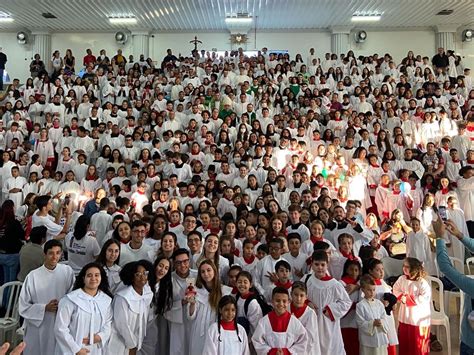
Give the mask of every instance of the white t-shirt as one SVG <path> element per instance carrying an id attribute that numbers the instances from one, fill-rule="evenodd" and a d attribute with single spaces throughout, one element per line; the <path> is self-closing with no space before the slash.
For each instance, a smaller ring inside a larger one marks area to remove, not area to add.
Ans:
<path id="1" fill-rule="evenodd" d="M 83 267 L 87 264 L 94 261 L 99 254 L 101 250 L 97 241 L 95 237 L 89 232 L 80 240 L 74 238 L 72 231 L 65 237 L 65 247 L 68 253 L 68 263 L 73 270 L 76 276 L 77 276 Z"/>
<path id="2" fill-rule="evenodd" d="M 152 262 L 156 259 L 156 254 L 154 254 L 154 248 L 144 243 L 142 245 L 139 249 L 132 249 L 129 243 L 121 245 L 120 260 L 120 266 L 124 267 L 123 266 L 130 262 L 137 261 L 144 259 Z"/>
<path id="3" fill-rule="evenodd" d="M 58 235 L 63 229 L 63 227 L 55 222 L 55 219 L 51 216 L 50 215 L 44 216 L 39 216 L 38 217 L 37 212 L 33 214 L 32 219 L 32 227 L 45 226 L 47 229 L 47 241 L 52 239 Z"/>

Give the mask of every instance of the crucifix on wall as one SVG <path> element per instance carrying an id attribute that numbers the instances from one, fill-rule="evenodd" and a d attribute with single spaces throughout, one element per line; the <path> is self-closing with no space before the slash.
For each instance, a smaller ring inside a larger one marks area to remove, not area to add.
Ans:
<path id="1" fill-rule="evenodd" d="M 198 44 L 202 44 L 202 41 L 198 40 L 197 36 L 195 36 L 193 41 L 192 39 L 190 42 L 192 44 L 194 44 L 194 48 L 193 52 L 197 51 L 198 49 Z"/>

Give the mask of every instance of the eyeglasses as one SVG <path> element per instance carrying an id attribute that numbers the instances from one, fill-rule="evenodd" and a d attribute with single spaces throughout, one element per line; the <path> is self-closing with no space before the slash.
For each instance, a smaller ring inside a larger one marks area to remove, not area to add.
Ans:
<path id="1" fill-rule="evenodd" d="M 186 260 L 180 260 L 174 261 L 174 262 L 176 266 L 189 263 L 190 260 L 188 259 L 184 259 Z"/>
<path id="2" fill-rule="evenodd" d="M 137 272 L 134 274 L 136 278 L 137 277 L 148 277 L 149 273 L 149 271 L 146 271 L 142 272 Z"/>

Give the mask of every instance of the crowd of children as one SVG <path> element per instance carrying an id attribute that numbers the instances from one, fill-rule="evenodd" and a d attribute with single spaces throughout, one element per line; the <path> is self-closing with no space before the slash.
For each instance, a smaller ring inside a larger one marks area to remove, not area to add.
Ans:
<path id="1" fill-rule="evenodd" d="M 300 55 L 272 54 L 265 47 L 255 58 L 238 51 L 220 57 L 206 52 L 178 58 L 169 51 L 160 68 L 148 61 L 127 61 L 121 52 L 109 60 L 104 51 L 97 59 L 90 52 L 83 78 L 69 70 L 57 69 L 51 79 L 44 71 L 20 84 L 15 80 L 1 100 L 0 130 L 2 205 L 0 212 L 0 259 L 4 282 L 20 279 L 23 283 L 18 310 L 24 321 L 25 354 L 187 355 L 202 354 L 397 354 L 425 354 L 442 346 L 431 332 L 431 288 L 424 275 L 441 276 L 435 256 L 437 249 L 432 224 L 440 218 L 450 220 L 465 237 L 474 237 L 474 92 L 469 70 L 458 63 L 459 76 L 410 51 L 397 65 L 389 54 L 356 57 L 352 51 L 340 56 L 328 54 L 321 61 L 312 49 L 306 61 Z M 443 233 L 449 255 L 464 261 L 465 245 L 448 230 Z M 384 264 L 399 265 L 396 270 L 384 275 Z"/>

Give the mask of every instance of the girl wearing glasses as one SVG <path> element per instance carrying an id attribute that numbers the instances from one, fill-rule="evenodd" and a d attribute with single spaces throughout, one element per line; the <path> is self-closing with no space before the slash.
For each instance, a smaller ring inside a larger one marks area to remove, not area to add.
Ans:
<path id="1" fill-rule="evenodd" d="M 153 290 L 155 277 L 152 264 L 144 259 L 139 261 L 128 263 L 122 269 L 120 273 L 120 277 L 123 283 L 127 287 L 118 292 L 115 297 L 113 303 L 113 313 L 114 315 L 112 333 L 106 355 L 135 355 L 141 349 L 146 330 L 150 307 L 153 297 Z"/>

